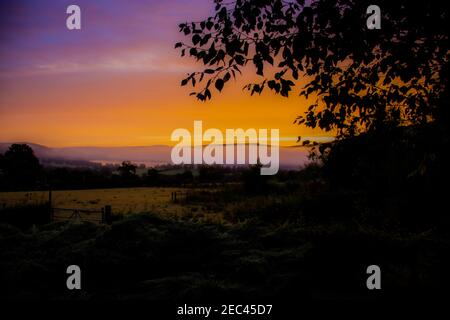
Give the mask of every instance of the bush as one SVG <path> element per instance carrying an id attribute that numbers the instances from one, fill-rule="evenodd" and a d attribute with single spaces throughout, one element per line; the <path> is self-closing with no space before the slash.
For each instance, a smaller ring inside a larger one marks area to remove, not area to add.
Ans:
<path id="1" fill-rule="evenodd" d="M 39 205 L 27 205 L 5 208 L 0 211 L 0 223 L 12 225 L 17 227 L 23 229 L 29 228 L 34 225 L 41 225 L 46 224 L 51 222 L 51 214 L 50 207 L 46 204 Z"/>

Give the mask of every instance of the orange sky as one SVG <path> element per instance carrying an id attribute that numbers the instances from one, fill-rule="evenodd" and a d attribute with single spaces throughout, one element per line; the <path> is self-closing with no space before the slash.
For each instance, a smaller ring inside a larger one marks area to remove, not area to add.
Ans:
<path id="1" fill-rule="evenodd" d="M 170 29 L 162 38 L 153 34 L 153 29 L 139 36 L 130 31 L 108 41 L 102 33 L 101 41 L 94 41 L 98 35 L 93 27 L 76 35 L 59 25 L 59 20 L 53 23 L 59 28 L 55 35 L 49 35 L 53 30 L 46 20 L 39 21 L 42 25 L 41 31 L 31 34 L 25 25 L 20 27 L 24 40 L 8 39 L 3 32 L 0 37 L 2 47 L 0 69 L 0 141 L 5 142 L 27 141 L 55 147 L 66 146 L 133 146 L 163 144 L 174 145 L 170 140 L 171 132 L 179 127 L 192 130 L 193 120 L 203 120 L 203 128 L 269 128 L 279 128 L 282 145 L 293 145 L 297 137 L 326 136 L 331 134 L 294 125 L 293 120 L 304 111 L 309 104 L 294 94 L 288 99 L 267 92 L 253 97 L 242 91 L 245 79 L 227 85 L 222 94 L 213 93 L 213 100 L 205 103 L 188 96 L 192 88 L 179 86 L 187 71 L 201 70 L 201 66 L 193 64 L 189 59 L 180 58 L 173 46 L 180 36 L 177 32 L 176 26 L 180 16 L 189 18 L 190 11 L 187 6 L 174 1 L 179 11 L 170 23 Z M 24 48 L 34 41 L 36 49 L 30 57 Z M 167 14 L 164 7 L 160 7 L 159 15 Z M 76 37 L 76 46 L 70 43 L 71 37 Z M 107 25 L 108 17 L 102 17 L 101 22 Z M 148 41 L 149 36 L 155 36 L 154 41 Z M 205 4 L 205 12 L 211 8 Z M 155 20 L 150 17 L 145 21 Z"/>
<path id="2" fill-rule="evenodd" d="M 305 100 L 294 96 L 288 99 L 268 93 L 252 97 L 241 89 L 243 83 L 234 83 L 224 89 L 223 94 L 216 94 L 211 101 L 203 103 L 188 95 L 190 88 L 179 87 L 180 74 L 160 75 L 156 78 L 151 74 L 143 74 L 123 75 L 119 73 L 96 76 L 80 75 L 65 78 L 49 76 L 43 81 L 34 77 L 26 78 L 21 82 L 11 83 L 6 86 L 8 92 L 2 95 L 0 104 L 14 107 L 3 111 L 0 120 L 0 141 L 29 141 L 51 146 L 106 146 L 170 144 L 170 133 L 177 128 L 192 128 L 194 120 L 202 120 L 204 128 L 218 128 L 222 130 L 226 128 L 279 128 L 281 137 L 286 139 L 283 144 L 293 144 L 297 136 L 321 135 L 320 131 L 293 125 L 293 119 L 305 109 Z"/>

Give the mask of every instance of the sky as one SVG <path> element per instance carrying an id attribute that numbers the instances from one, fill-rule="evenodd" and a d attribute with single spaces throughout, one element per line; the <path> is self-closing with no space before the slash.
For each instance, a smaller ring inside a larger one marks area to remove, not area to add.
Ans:
<path id="1" fill-rule="evenodd" d="M 252 67 L 245 76 L 227 85 L 221 94 L 215 94 L 210 102 L 201 102 L 189 95 L 193 88 L 179 86 L 188 72 L 204 69 L 191 58 L 181 58 L 174 48 L 175 43 L 186 39 L 178 30 L 178 23 L 203 20 L 213 13 L 214 5 L 212 0 L 94 0 L 1 0 L 0 5 L 0 142 L 32 142 L 53 147 L 76 146 L 119 146 L 174 145 L 170 138 L 173 129 L 184 128 L 193 131 L 194 120 L 203 120 L 203 128 L 217 128 L 224 131 L 228 128 L 255 128 L 280 129 L 281 145 L 294 145 L 299 135 L 306 139 L 327 139 L 328 133 L 295 125 L 293 121 L 307 109 L 308 102 L 294 94 L 289 99 L 267 92 L 259 96 L 251 96 L 242 90 L 243 86 L 254 78 Z M 66 7 L 76 3 L 81 9 L 81 30 L 67 30 L 66 25 Z"/>

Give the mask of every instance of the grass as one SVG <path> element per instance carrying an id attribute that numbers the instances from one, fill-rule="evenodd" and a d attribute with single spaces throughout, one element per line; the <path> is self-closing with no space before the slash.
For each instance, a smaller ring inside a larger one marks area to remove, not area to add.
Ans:
<path id="1" fill-rule="evenodd" d="M 27 203 L 46 201 L 47 192 L 22 192 L 0 193 L 0 204 L 25 206 L 11 211 L 9 218 L 19 212 L 25 215 L 30 222 L 25 226 L 0 224 L 0 287 L 4 288 L 0 296 L 15 299 L 39 297 L 51 299 L 113 299 L 186 300 L 205 301 L 209 299 L 220 301 L 238 297 L 244 302 L 246 298 L 315 299 L 368 299 L 377 298 L 365 288 L 367 265 L 379 264 L 383 271 L 384 297 L 396 298 L 399 293 L 412 296 L 424 292 L 437 292 L 448 277 L 449 265 L 443 260 L 449 250 L 448 231 L 424 227 L 419 230 L 407 228 L 403 220 L 392 219 L 382 223 L 372 223 L 385 217 L 382 210 L 369 206 L 363 194 L 356 192 L 312 192 L 301 188 L 294 190 L 275 189 L 270 193 L 248 195 L 236 186 L 225 186 L 214 189 L 190 189 L 190 196 L 176 203 L 171 202 L 171 191 L 188 191 L 181 188 L 142 188 L 53 191 L 54 206 L 96 209 L 110 203 L 115 213 L 125 213 L 125 218 L 108 225 L 74 221 L 61 221 L 45 224 L 34 221 L 38 208 L 25 207 Z M 70 264 L 80 265 L 89 275 L 82 295 L 69 292 L 59 284 L 65 280 L 63 271 Z"/>
<path id="2" fill-rule="evenodd" d="M 204 206 L 210 201 L 194 202 L 185 202 L 181 196 L 176 203 L 171 200 L 171 192 L 191 192 L 194 194 L 205 192 L 200 189 L 194 192 L 190 189 L 183 188 L 153 187 L 147 188 L 143 187 L 141 188 L 125 188 L 103 189 L 75 190 L 61 190 L 52 192 L 52 207 L 57 208 L 100 210 L 106 205 L 111 205 L 114 214 L 126 216 L 141 213 L 152 213 L 171 218 L 200 221 L 201 222 L 223 222 L 223 216 L 228 206 L 223 204 L 216 205 L 209 209 L 210 205 Z M 0 192 L 0 211 L 7 209 L 31 207 L 45 204 L 48 200 L 48 191 L 30 191 L 26 192 Z M 55 211 L 55 218 L 67 219 L 73 212 Z M 100 219 L 100 215 L 95 213 L 83 217 L 90 219 Z"/>
<path id="3" fill-rule="evenodd" d="M 228 226 L 170 219 L 150 214 L 129 216 L 110 226 L 81 223 L 58 222 L 23 231 L 7 225 L 0 225 L 0 298 L 17 299 L 131 299 L 191 301 L 225 301 L 233 298 L 243 302 L 252 299 L 319 299 L 340 298 L 376 299 L 377 295 L 365 289 L 365 268 L 374 261 L 382 267 L 385 296 L 398 299 L 398 293 L 407 295 L 421 292 L 432 292 L 441 287 L 449 265 L 443 260 L 449 245 L 430 234 L 416 237 L 376 233 L 347 225 L 312 228 L 293 223 L 276 227 L 268 225 L 241 223 Z M 61 284 L 66 282 L 64 271 L 71 264 L 78 264 L 88 276 L 83 279 L 83 292 L 70 292 Z"/>
<path id="4" fill-rule="evenodd" d="M 184 191 L 180 188 L 120 188 L 116 189 L 103 189 L 52 191 L 52 202 L 54 207 L 61 208 L 94 209 L 92 210 L 100 209 L 106 205 L 111 205 L 114 212 L 125 214 L 144 212 L 152 212 L 160 214 L 164 214 L 177 215 L 185 212 L 185 208 L 179 204 L 171 202 L 171 193 L 175 191 Z M 46 202 L 48 199 L 48 191 L 34 191 L 32 192 L 0 192 L 0 208 L 39 204 Z"/>

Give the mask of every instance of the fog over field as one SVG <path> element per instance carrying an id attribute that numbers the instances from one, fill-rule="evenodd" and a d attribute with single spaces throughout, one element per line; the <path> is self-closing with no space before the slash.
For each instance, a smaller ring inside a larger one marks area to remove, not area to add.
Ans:
<path id="1" fill-rule="evenodd" d="M 120 163 L 123 161 L 131 161 L 139 164 L 143 163 L 147 166 L 152 166 L 171 163 L 171 153 L 172 147 L 165 145 L 141 146 L 107 147 L 49 147 L 32 143 L 27 143 L 33 150 L 38 158 L 47 160 L 51 159 L 70 160 L 77 160 L 101 163 Z M 294 146 L 292 147 L 280 147 L 280 168 L 289 169 L 295 169 L 299 168 L 308 162 L 307 156 L 308 154 L 308 148 Z M 0 153 L 5 152 L 12 143 L 0 143 Z"/>

